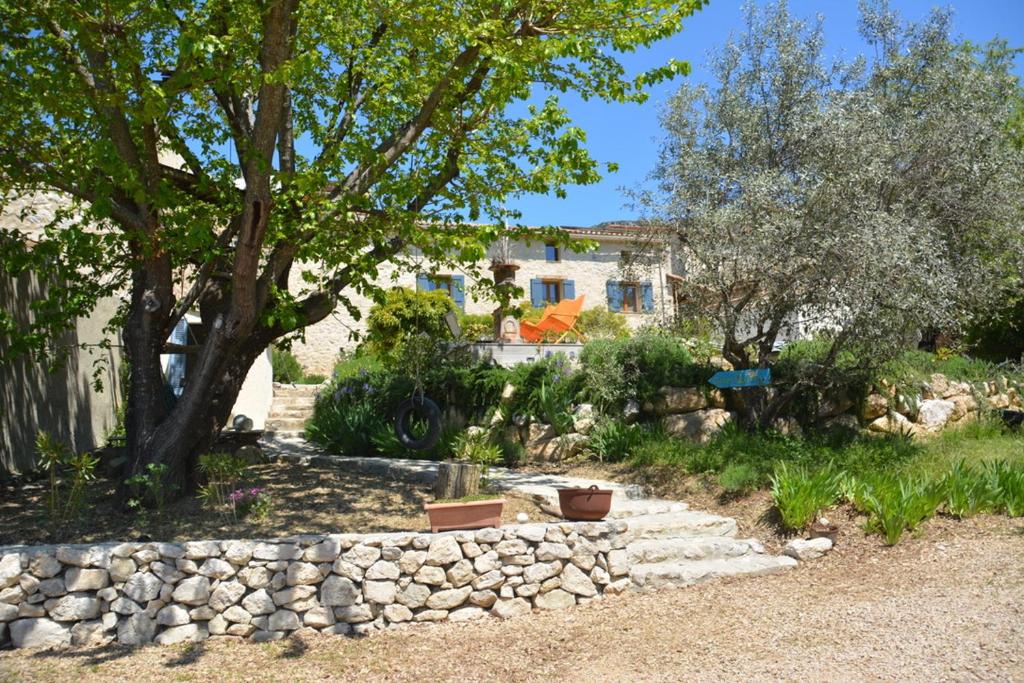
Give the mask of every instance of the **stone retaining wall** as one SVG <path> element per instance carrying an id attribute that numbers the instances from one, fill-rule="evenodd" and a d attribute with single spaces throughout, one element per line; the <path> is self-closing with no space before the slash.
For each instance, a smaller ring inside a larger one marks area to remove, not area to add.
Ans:
<path id="1" fill-rule="evenodd" d="M 19 547 L 0 548 L 0 645 L 19 647 L 58 647 L 68 645 L 172 643 L 225 636 L 245 637 L 255 641 L 275 640 L 301 630 L 360 635 L 386 627 L 436 621 L 465 621 L 492 615 L 504 618 L 538 609 L 558 609 L 627 589 L 629 583 L 625 549 L 627 524 L 619 522 L 533 524 L 436 534 L 415 533 L 315 535 L 263 541 L 246 540 Z"/>

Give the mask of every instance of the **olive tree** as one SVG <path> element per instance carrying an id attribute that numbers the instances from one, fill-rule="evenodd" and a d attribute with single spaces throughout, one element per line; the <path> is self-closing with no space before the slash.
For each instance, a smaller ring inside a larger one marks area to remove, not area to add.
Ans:
<path id="1" fill-rule="evenodd" d="M 533 94 L 572 91 L 587 99 L 642 102 L 646 86 L 686 69 L 676 61 L 638 75 L 627 74 L 619 55 L 674 34 L 703 1 L 522 2 L 470 0 L 464 2 L 276 0 L 106 0 L 0 0 L 0 198 L 52 189 L 74 201 L 31 247 L 16 230 L 1 235 L 0 257 L 10 273 L 35 268 L 53 284 L 34 326 L 20 328 L 9 313 L 0 317 L 10 352 L 46 352 L 48 339 L 74 316 L 88 314 L 98 295 L 119 293 L 125 300 L 119 324 L 130 372 L 126 424 L 131 476 L 154 462 L 168 465 L 168 483 L 185 490 L 196 460 L 224 424 L 249 367 L 269 343 L 323 319 L 356 292 L 378 294 L 378 265 L 389 260 L 407 266 L 414 254 L 441 263 L 476 263 L 502 230 L 473 221 L 501 215 L 505 200 L 523 192 L 562 193 L 567 184 L 596 182 L 600 169 L 555 96 L 527 107 Z M 168 402 L 159 357 L 169 351 L 191 353 L 191 374 L 177 403 Z M 175 324 L 190 311 L 201 316 L 199 343 L 177 348 L 166 343 Z"/>
<path id="2" fill-rule="evenodd" d="M 884 4 L 862 5 L 861 31 L 876 52 L 869 68 L 866 58 L 828 64 L 823 56 L 823 20 L 797 20 L 783 1 L 764 9 L 747 7 L 745 31 L 725 43 L 710 60 L 715 82 L 708 86 L 682 85 L 664 113 L 665 142 L 654 175 L 659 187 L 641 197 L 654 220 L 672 226 L 688 268 L 681 313 L 713 320 L 722 335 L 722 355 L 737 368 L 769 367 L 777 341 L 815 333 L 828 340 L 826 355 L 788 385 L 741 394 L 747 423 L 766 425 L 804 386 L 826 383 L 840 353 L 853 350 L 868 363 L 886 360 L 926 326 L 953 328 L 989 306 L 1009 277 L 1019 274 L 1024 170 L 1024 158 L 1011 142 L 1007 124 L 1019 86 L 1011 71 L 1011 54 L 996 43 L 985 50 L 951 39 L 949 14 L 936 10 L 922 24 L 904 25 Z"/>

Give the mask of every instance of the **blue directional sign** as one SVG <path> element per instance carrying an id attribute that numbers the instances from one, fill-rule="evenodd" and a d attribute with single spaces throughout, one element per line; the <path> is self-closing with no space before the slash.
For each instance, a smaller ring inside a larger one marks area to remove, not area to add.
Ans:
<path id="1" fill-rule="evenodd" d="M 757 369 L 734 371 L 721 371 L 717 372 L 709 379 L 709 383 L 720 389 L 748 387 L 769 385 L 771 382 L 771 373 L 769 368 Z"/>

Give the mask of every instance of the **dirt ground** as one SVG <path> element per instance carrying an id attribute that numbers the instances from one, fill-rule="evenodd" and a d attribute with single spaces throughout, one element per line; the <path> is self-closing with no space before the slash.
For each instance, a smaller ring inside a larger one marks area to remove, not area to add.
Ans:
<path id="1" fill-rule="evenodd" d="M 174 680 L 179 681 L 460 681 L 778 681 L 1024 681 L 1024 521 L 983 516 L 962 522 L 937 519 L 893 549 L 866 538 L 862 544 L 840 545 L 828 556 L 781 574 L 719 581 L 683 589 L 610 597 L 568 610 L 511 619 L 412 627 L 360 639 L 320 636 L 263 644 L 220 641 L 170 647 L 72 649 L 61 652 L 8 651 L 0 653 L 0 681 Z"/>
<path id="2" fill-rule="evenodd" d="M 304 533 L 376 532 L 430 529 L 422 504 L 434 501 L 429 486 L 330 468 L 277 463 L 252 466 L 246 470 L 245 487 L 265 487 L 272 496 L 273 510 L 267 520 L 239 519 L 207 508 L 196 497 L 187 497 L 169 506 L 162 515 L 152 514 L 148 524 L 140 525 L 134 515 L 125 513 L 115 503 L 113 481 L 99 479 L 88 488 L 88 498 L 71 526 L 55 534 L 49 532 L 45 513 L 46 481 L 0 489 L 0 545 L 35 544 L 54 542 L 94 542 L 146 538 L 159 541 L 190 540 L 205 538 L 263 538 Z M 552 519 L 529 500 L 515 495 L 502 494 L 506 500 L 502 520 L 511 524 L 518 512 L 526 512 L 534 522 Z"/>

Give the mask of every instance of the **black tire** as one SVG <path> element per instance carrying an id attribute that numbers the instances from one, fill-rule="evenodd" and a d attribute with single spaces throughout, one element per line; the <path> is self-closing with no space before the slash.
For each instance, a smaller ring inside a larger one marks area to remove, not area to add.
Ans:
<path id="1" fill-rule="evenodd" d="M 427 397 L 414 397 L 404 401 L 398 406 L 395 416 L 395 434 L 401 444 L 411 450 L 426 450 L 437 444 L 441 434 L 441 412 L 437 404 Z M 415 415 L 427 420 L 427 432 L 417 439 L 411 432 L 410 420 Z"/>

